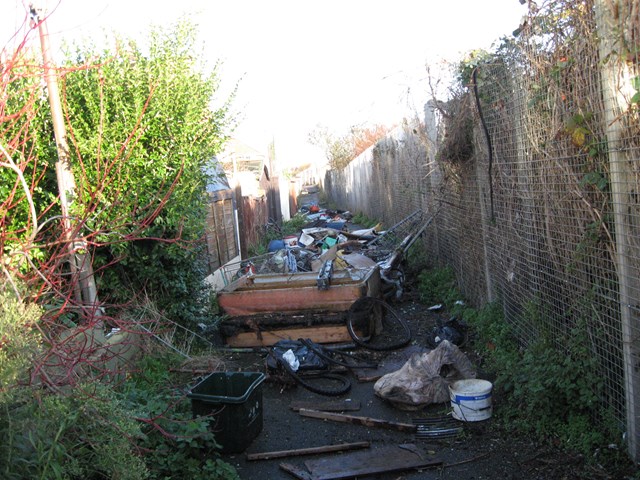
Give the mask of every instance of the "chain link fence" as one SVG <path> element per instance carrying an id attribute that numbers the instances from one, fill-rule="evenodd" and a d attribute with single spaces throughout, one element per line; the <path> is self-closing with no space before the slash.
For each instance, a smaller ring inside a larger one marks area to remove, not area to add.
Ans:
<path id="1" fill-rule="evenodd" d="M 394 176 L 387 175 L 386 192 L 403 192 L 403 203 L 438 213 L 427 233 L 426 246 L 435 263 L 452 267 L 465 297 L 477 307 L 491 301 L 501 302 L 506 317 L 524 346 L 544 337 L 562 353 L 568 348 L 562 339 L 580 337 L 583 345 L 596 359 L 603 386 L 602 395 L 607 414 L 597 421 L 611 423 L 626 440 L 632 458 L 640 462 L 640 9 L 634 0 L 556 0 L 529 4 L 529 14 L 514 38 L 504 40 L 495 52 L 476 58 L 459 71 L 461 83 L 447 102 L 433 100 L 425 107 L 425 164 L 413 168 L 408 161 L 392 167 L 404 171 L 404 178 L 420 178 L 420 185 L 408 191 L 409 184 L 394 184 Z M 330 173 L 328 184 L 330 197 L 344 185 L 344 174 Z M 370 205 L 385 204 L 384 216 L 393 217 L 377 189 L 372 187 L 372 198 L 360 203 Z M 369 185 L 369 174 L 361 177 L 360 192 Z M 412 155 L 394 154 L 395 162 Z M 385 161 L 374 153 L 373 165 Z M 357 170 L 348 177 L 359 178 Z"/>

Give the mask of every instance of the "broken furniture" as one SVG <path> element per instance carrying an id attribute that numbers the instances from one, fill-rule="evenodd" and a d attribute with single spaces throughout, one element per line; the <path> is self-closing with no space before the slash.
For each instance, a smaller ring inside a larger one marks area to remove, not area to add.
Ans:
<path id="1" fill-rule="evenodd" d="M 355 301 L 364 296 L 378 297 L 380 289 L 380 278 L 378 266 L 364 269 L 333 270 L 328 288 L 318 288 L 318 272 L 302 272 L 282 274 L 246 275 L 236 280 L 218 292 L 218 303 L 229 318 L 221 323 L 221 332 L 225 335 L 227 345 L 235 347 L 257 347 L 270 346 L 282 339 L 307 338 L 317 343 L 339 343 L 352 341 L 346 326 L 346 313 Z"/>

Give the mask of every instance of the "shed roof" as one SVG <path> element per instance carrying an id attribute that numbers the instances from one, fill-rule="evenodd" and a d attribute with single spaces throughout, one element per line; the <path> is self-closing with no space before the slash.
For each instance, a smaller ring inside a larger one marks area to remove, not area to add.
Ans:
<path id="1" fill-rule="evenodd" d="M 231 189 L 225 172 L 221 164 L 215 156 L 205 169 L 205 172 L 209 178 L 207 183 L 206 192 L 214 192 Z"/>

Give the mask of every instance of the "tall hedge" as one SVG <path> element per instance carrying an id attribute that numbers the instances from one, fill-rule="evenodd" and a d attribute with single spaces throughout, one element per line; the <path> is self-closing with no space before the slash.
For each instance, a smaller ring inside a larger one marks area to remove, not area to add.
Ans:
<path id="1" fill-rule="evenodd" d="M 144 43 L 119 38 L 107 49 L 83 42 L 68 47 L 58 73 L 72 166 L 77 186 L 71 212 L 93 260 L 100 301 L 109 308 L 148 298 L 170 318 L 184 324 L 202 319 L 202 280 L 206 274 L 204 256 L 205 188 L 208 168 L 223 145 L 233 120 L 230 110 L 232 96 L 221 96 L 220 64 L 208 66 L 196 40 L 197 29 L 188 21 L 181 21 L 171 28 L 153 28 Z M 51 117 L 38 56 L 23 45 L 13 58 L 1 64 L 0 117 L 0 181 L 0 258 L 10 270 L 20 272 L 47 287 L 38 289 L 41 301 L 65 308 L 72 285 L 65 285 L 64 250 L 60 243 L 60 211 L 54 165 L 57 159 Z M 30 203 L 35 207 L 37 222 L 32 221 Z M 32 264 L 25 262 L 25 253 L 31 257 Z"/>
<path id="2" fill-rule="evenodd" d="M 113 50 L 98 51 L 93 47 L 77 46 L 67 52 L 67 72 L 61 84 L 64 109 L 68 119 L 76 163 L 75 170 L 81 207 L 88 231 L 95 232 L 97 278 L 101 300 L 120 305 L 131 300 L 133 294 L 143 294 L 154 300 L 169 317 L 182 323 L 199 320 L 200 312 L 199 295 L 202 278 L 206 275 L 203 248 L 206 168 L 224 144 L 226 130 L 230 123 L 229 100 L 219 99 L 220 73 L 217 63 L 209 72 L 202 56 L 196 49 L 196 30 L 189 22 L 181 22 L 171 29 L 152 29 L 145 48 L 133 41 L 119 40 Z M 215 101 L 222 106 L 214 109 L 211 104 Z"/>

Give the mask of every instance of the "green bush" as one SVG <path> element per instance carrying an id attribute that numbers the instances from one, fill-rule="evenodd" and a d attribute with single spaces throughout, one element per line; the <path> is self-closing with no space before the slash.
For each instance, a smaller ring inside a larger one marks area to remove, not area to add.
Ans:
<path id="1" fill-rule="evenodd" d="M 170 373 L 170 368 L 180 359 L 175 354 L 145 356 L 140 362 L 138 371 L 129 378 L 125 395 L 132 408 L 136 409 L 140 418 L 144 419 L 143 436 L 138 445 L 146 453 L 144 458 L 152 479 L 183 478 L 225 480 L 234 480 L 238 478 L 234 468 L 220 459 L 217 451 L 219 447 L 211 430 L 207 418 L 192 418 L 190 403 L 182 392 L 184 385 Z"/>
<path id="2" fill-rule="evenodd" d="M 512 328 L 505 320 L 500 305 L 494 302 L 479 310 L 465 309 L 464 318 L 474 330 L 476 339 L 474 345 L 484 362 L 484 367 L 495 376 L 494 382 L 496 393 L 501 399 L 501 408 L 496 410 L 497 416 L 507 428 L 526 433 L 533 433 L 540 439 L 552 440 L 567 448 L 591 455 L 595 449 L 614 440 L 613 432 L 593 429 L 594 420 L 606 416 L 600 401 L 603 390 L 603 384 L 597 372 L 597 361 L 588 349 L 587 330 L 583 325 L 577 325 L 561 338 L 550 339 L 542 335 L 532 343 L 525 345 L 519 342 Z"/>
<path id="3" fill-rule="evenodd" d="M 479 310 L 454 304 L 460 297 L 451 269 L 424 270 L 419 276 L 418 285 L 421 301 L 427 304 L 443 303 L 449 312 L 462 317 L 471 329 L 470 338 L 482 364 L 482 368 L 494 381 L 494 397 L 499 398 L 500 408 L 495 410 L 495 417 L 508 429 L 522 433 L 536 435 L 538 439 L 552 441 L 569 449 L 591 455 L 598 447 L 616 441 L 616 432 L 593 429 L 595 419 L 604 420 L 608 415 L 600 401 L 603 392 L 603 384 L 598 372 L 597 360 L 590 350 L 586 324 L 578 322 L 562 336 L 547 334 L 542 326 L 540 308 L 534 303 L 527 304 L 523 310 L 521 321 L 527 324 L 540 326 L 540 336 L 528 345 L 519 340 L 512 326 L 505 320 L 501 304 L 497 302 L 487 304 Z"/>
<path id="4" fill-rule="evenodd" d="M 42 311 L 37 305 L 24 303 L 18 299 L 15 293 L 11 289 L 0 290 L 0 391 L 8 388 L 23 380 L 27 369 L 33 365 L 33 359 L 39 350 L 42 339 L 37 327 Z"/>
<path id="5" fill-rule="evenodd" d="M 56 393 L 48 392 L 40 387 L 17 387 L 0 393 L 0 434 L 4 440 L 0 445 L 0 476 L 8 480 L 30 478 L 57 479 L 91 479 L 106 478 L 120 480 L 182 478 L 228 480 L 239 479 L 234 468 L 220 459 L 214 435 L 210 430 L 207 419 L 192 419 L 190 405 L 179 388 L 170 386 L 172 379 L 168 367 L 175 357 L 146 356 L 143 361 L 140 372 L 131 376 L 120 394 L 110 387 L 96 383 L 82 385 Z"/>
<path id="6" fill-rule="evenodd" d="M 102 50 L 85 43 L 68 50 L 66 65 L 68 69 L 61 87 L 73 151 L 77 188 L 78 216 L 83 218 L 95 244 L 94 263 L 101 300 L 106 304 L 126 305 L 137 292 L 144 292 L 174 321 L 189 327 L 203 320 L 205 299 L 202 281 L 207 272 L 204 239 L 207 198 L 205 191 L 209 171 L 226 138 L 225 132 L 232 121 L 229 112 L 229 100 L 220 99 L 220 72 L 218 66 L 209 67 L 198 51 L 196 28 L 184 19 L 171 28 L 154 28 L 149 34 L 147 46 L 141 47 L 131 40 L 121 39 L 113 50 Z M 222 106 L 213 110 L 213 103 Z"/>
<path id="7" fill-rule="evenodd" d="M 453 308 L 456 302 L 462 298 L 457 286 L 453 270 L 449 268 L 441 268 L 437 269 L 431 269 L 422 271 L 418 277 L 418 288 L 421 302 L 428 305 L 435 304 L 442 304 L 449 309 Z"/>
<path id="8" fill-rule="evenodd" d="M 205 419 L 191 419 L 190 405 L 179 388 L 171 384 L 181 380 L 171 377 L 170 367 L 176 360 L 176 356 L 142 356 L 139 373 L 131 374 L 120 393 L 112 387 L 98 383 L 82 384 L 53 391 L 42 385 L 26 386 L 29 372 L 42 349 L 42 337 L 37 326 L 42 310 L 33 304 L 22 302 L 12 290 L 0 290 L 0 439 L 0 477 L 9 480 L 29 478 L 52 479 L 91 479 L 106 478 L 118 480 L 181 478 L 232 480 L 238 478 L 234 469 L 219 458 L 214 437 Z"/>
<path id="9" fill-rule="evenodd" d="M 0 396 L 0 430 L 3 440 L 0 444 L 0 470 L 4 479 L 40 478 L 45 479 L 82 479 L 105 478 L 124 480 L 148 479 L 149 473 L 134 444 L 142 435 L 141 429 L 132 412 L 106 387 L 95 384 L 80 386 L 67 394 L 49 393 L 37 387 L 24 387 L 11 389 Z"/>

